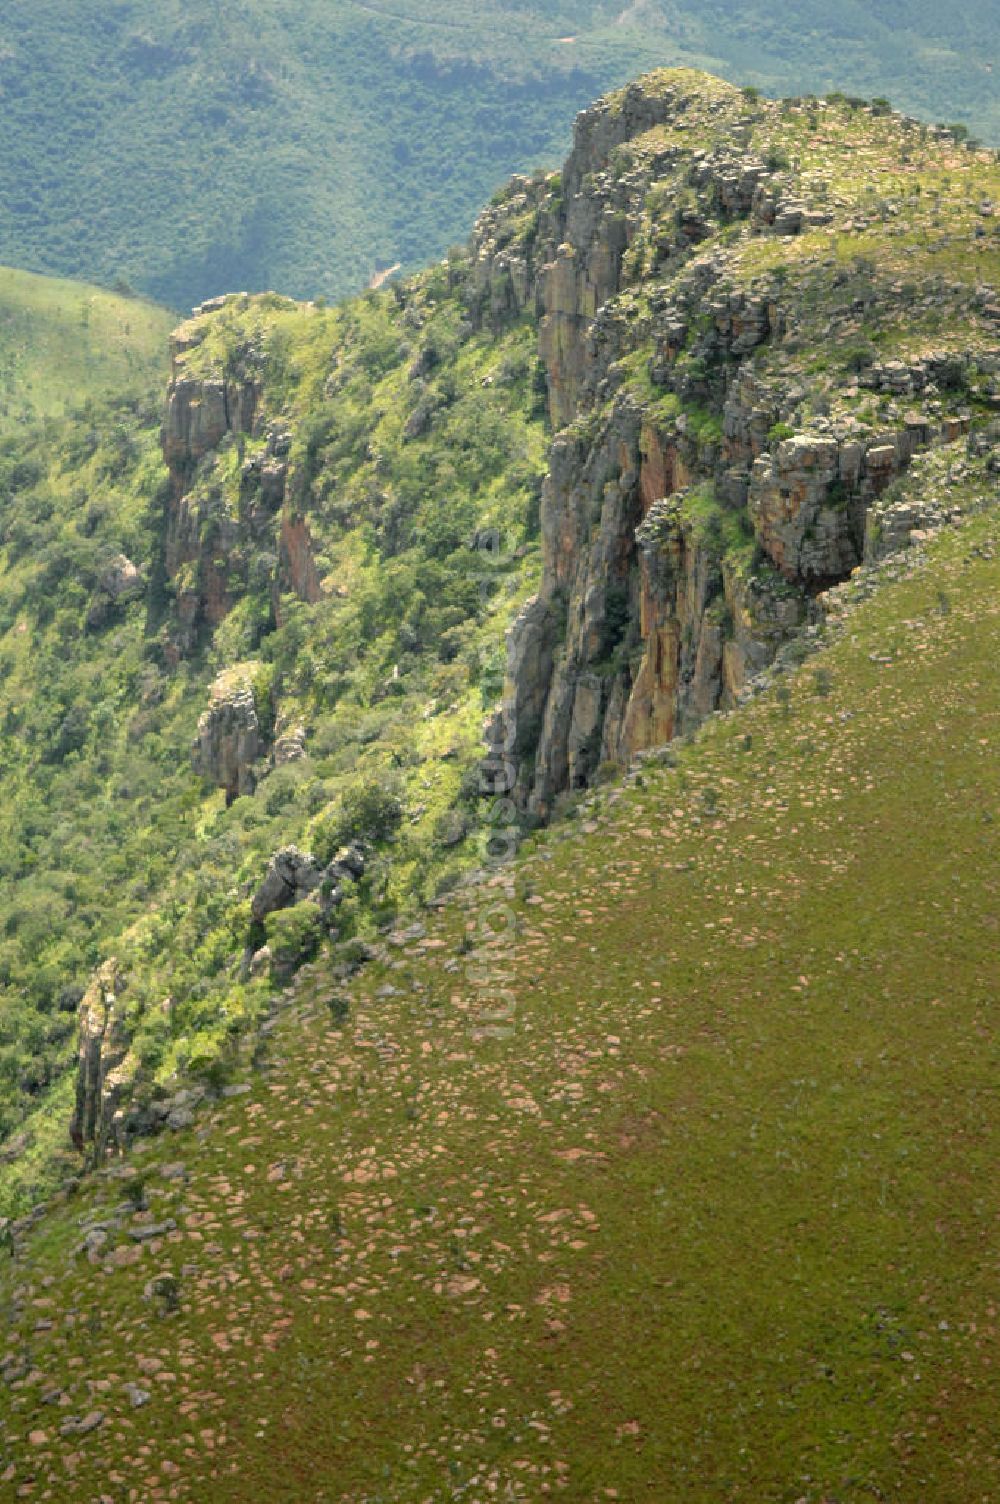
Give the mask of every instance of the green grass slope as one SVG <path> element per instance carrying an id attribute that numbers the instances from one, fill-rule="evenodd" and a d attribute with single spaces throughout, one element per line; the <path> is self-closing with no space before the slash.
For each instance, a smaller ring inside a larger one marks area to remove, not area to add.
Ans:
<path id="1" fill-rule="evenodd" d="M 166 366 L 165 341 L 174 319 L 168 311 L 146 301 L 75 282 L 39 276 L 0 266 L 0 429 L 35 419 L 60 416 L 94 398 L 102 398 L 125 391 L 144 392 L 163 381 Z"/>
<path id="2" fill-rule="evenodd" d="M 55 1206 L 2 1273 L 7 1326 L 0 1452 L 11 1497 L 68 1500 L 471 1500 L 841 1501 L 881 1499 L 986 1504 L 1000 1493 L 995 1231 L 1000 1208 L 995 1044 L 988 1015 L 997 987 L 1000 528 L 992 511 L 890 566 L 883 589 L 848 614 L 830 644 L 767 696 L 712 725 L 629 788 L 605 790 L 411 939 L 386 950 L 344 996 L 318 968 L 300 978 L 261 1070 L 191 1132 L 157 1142 Z"/>
<path id="3" fill-rule="evenodd" d="M 886 9 L 838 1 L 716 0 L 648 0 L 624 7 L 619 0 L 510 0 L 488 7 L 423 0 L 327 3 L 323 0 L 242 0 L 222 7 L 205 0 L 131 0 L 110 8 L 99 0 L 10 0 L 0 21 L 0 258 L 42 271 L 112 283 L 119 276 L 175 308 L 239 286 L 308 296 L 356 291 L 381 267 L 421 265 L 465 232 L 475 210 L 512 171 L 553 164 L 565 153 L 572 115 L 599 93 L 654 65 L 687 63 L 780 93 L 837 89 L 884 96 L 931 119 L 961 120 L 990 141 L 1000 141 L 1000 90 L 993 0 L 972 0 L 960 10 L 903 0 Z"/>
<path id="4" fill-rule="evenodd" d="M 252 921 L 250 904 L 273 852 L 292 843 L 329 861 L 373 788 L 388 787 L 400 817 L 336 919 L 334 947 L 366 942 L 449 890 L 481 857 L 481 725 L 502 694 L 505 630 L 538 583 L 549 427 L 534 315 L 507 316 L 493 332 L 475 324 L 477 263 L 464 251 L 418 276 L 332 309 L 276 296 L 233 298 L 180 330 L 177 375 L 206 393 L 222 381 L 255 393 L 255 420 L 246 432 L 224 434 L 174 489 L 160 453 L 161 402 L 121 397 L 0 435 L 0 1216 L 23 1213 L 80 1163 L 66 1136 L 78 1006 L 95 968 L 116 956 L 128 980 L 127 1028 L 142 1101 L 192 1082 L 217 1087 L 270 1005 L 278 981 L 248 973 L 243 960 L 268 942 L 282 967 L 328 944 L 316 904 Z M 650 308 L 688 267 L 658 260 L 657 246 L 689 199 L 688 153 L 748 131 L 762 157 L 781 156 L 780 188 L 837 210 L 830 224 L 793 238 L 753 234 L 746 225 L 711 226 L 711 249 L 736 290 L 758 291 L 766 275 L 788 317 L 789 335 L 754 352 L 758 373 L 802 383 L 791 418 L 804 427 L 849 417 L 865 442 L 905 416 L 894 395 L 860 385 L 857 373 L 873 360 L 941 352 L 983 359 L 982 369 L 958 362 L 961 387 L 928 396 L 932 415 L 964 411 L 973 439 L 914 467 L 900 484 L 919 514 L 930 497 L 966 507 L 997 491 L 989 454 L 998 397 L 986 285 L 1000 280 L 992 212 L 998 174 L 993 159 L 847 104 L 766 106 L 716 81 L 686 79 L 693 95 L 678 129 L 660 127 L 622 148 L 616 172 L 633 173 L 652 155 L 662 166 L 634 219 L 624 289 L 610 309 L 629 342 L 616 376 L 651 413 L 685 417 L 703 448 L 718 446 L 723 393 L 736 364 L 709 369 L 698 353 L 705 325 L 695 320 L 680 370 L 693 377 L 686 396 L 654 385 Z M 268 735 L 301 734 L 301 757 L 259 769 L 256 791 L 234 800 L 194 772 L 190 747 L 217 674 L 252 678 Z M 697 486 L 685 502 L 715 561 L 764 574 L 741 504 Z M 502 233 L 527 250 L 544 230 L 559 188 L 555 177 L 531 187 L 543 203 L 515 214 Z M 166 535 L 183 510 L 194 553 L 168 577 Z M 264 505 L 262 476 L 279 446 L 288 463 L 284 500 Z M 309 578 L 296 595 L 280 555 L 294 545 L 308 558 Z M 105 586 L 127 556 L 136 588 L 114 601 Z M 219 608 L 190 625 L 191 601 Z"/>

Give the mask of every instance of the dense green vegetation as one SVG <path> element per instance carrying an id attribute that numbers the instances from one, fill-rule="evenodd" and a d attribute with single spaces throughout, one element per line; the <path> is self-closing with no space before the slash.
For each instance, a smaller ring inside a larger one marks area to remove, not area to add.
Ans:
<path id="1" fill-rule="evenodd" d="M 990 1013 L 996 978 L 1000 541 L 995 511 L 893 569 L 897 580 L 848 618 L 847 631 L 764 700 L 720 722 L 628 790 L 603 792 L 501 874 L 354 983 L 346 1022 L 324 964 L 308 974 L 246 1096 L 217 1104 L 199 1131 L 169 1136 L 55 1207 L 4 1276 L 10 1319 L 5 1480 L 45 1497 L 245 1500 L 249 1488 L 268 1499 L 657 1499 L 676 1504 L 894 1499 L 960 1504 L 996 1498 L 996 1249 L 998 1124 Z M 478 1026 L 502 987 L 515 1005 L 502 1039 Z M 66 1417 L 91 1417 L 89 1435 L 59 1435 Z M 500 934 L 498 900 L 507 902 L 517 926 Z"/>
<path id="2" fill-rule="evenodd" d="M 568 144 L 568 122 L 595 94 L 654 64 L 686 62 L 777 93 L 840 90 L 891 100 L 930 119 L 959 120 L 987 140 L 1000 141 L 1000 81 L 992 0 L 974 0 L 958 9 L 912 0 L 877 9 L 847 0 L 821 5 L 815 0 L 679 0 L 622 7 L 618 0 L 574 0 L 477 6 L 421 0 L 396 5 L 315 0 L 166 0 L 128 0 L 109 8 L 102 0 L 9 0 L 0 19 L 0 259 L 41 271 L 111 283 L 121 277 L 174 308 L 241 286 L 307 296 L 355 291 L 382 267 L 420 265 L 464 234 L 475 210 L 510 172 L 556 162 Z"/>
<path id="3" fill-rule="evenodd" d="M 480 722 L 498 694 L 503 630 L 534 568 L 544 437 L 532 326 L 518 325 L 501 339 L 472 334 L 443 270 L 334 311 L 265 298 L 202 321 L 208 337 L 187 357 L 186 373 L 213 372 L 239 345 L 268 373 L 267 410 L 294 432 L 292 467 L 297 508 L 307 513 L 323 594 L 313 605 L 281 594 L 262 539 L 225 622 L 178 662 L 173 634 L 185 578 L 165 579 L 162 529 L 171 491 L 160 453 L 160 403 L 93 401 L 67 419 L 12 433 L 0 444 L 0 1130 L 7 1134 L 61 1077 L 75 1047 L 75 1009 L 94 966 L 113 951 L 128 969 L 138 1053 L 154 1077 L 211 1067 L 226 1043 L 251 1025 L 268 993 L 268 982 L 239 980 L 239 950 L 252 939 L 248 900 L 275 849 L 296 839 L 328 859 L 351 834 L 369 834 L 364 795 L 374 781 L 388 779 L 406 819 L 401 832 L 376 819 L 374 835 L 393 839 L 339 915 L 343 940 L 448 883 L 447 871 L 476 859 L 461 813 L 475 805 Z M 259 695 L 286 728 L 308 727 L 307 757 L 272 772 L 255 794 L 226 809 L 223 793 L 196 778 L 188 751 L 217 670 L 256 659 Z M 267 442 L 239 436 L 223 443 L 192 490 L 218 510 L 239 512 L 241 469 Z M 269 939 L 291 962 L 314 941 L 297 916 L 273 919 Z M 122 555 L 142 567 L 142 586 L 116 603 L 104 583 Z M 58 1095 L 31 1129 L 65 1142 L 64 1097 Z"/>

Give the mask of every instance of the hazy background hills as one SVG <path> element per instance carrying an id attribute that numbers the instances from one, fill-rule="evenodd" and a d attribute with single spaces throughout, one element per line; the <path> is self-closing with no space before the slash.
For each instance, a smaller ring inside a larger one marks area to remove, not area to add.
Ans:
<path id="1" fill-rule="evenodd" d="M 450 0 L 139 0 L 8 0 L 0 20 L 0 262 L 110 284 L 120 279 L 176 308 L 234 286 L 337 296 L 365 284 L 380 267 L 420 264 L 465 234 L 479 205 L 512 171 L 556 163 L 565 152 L 572 115 L 599 93 L 654 64 L 689 62 L 776 93 L 839 90 L 880 96 L 930 119 L 962 120 L 986 140 L 1000 141 L 1000 75 L 993 70 L 998 24 L 997 0 L 972 0 L 960 9 L 920 0 L 635 0 L 507 0 L 486 5 Z"/>

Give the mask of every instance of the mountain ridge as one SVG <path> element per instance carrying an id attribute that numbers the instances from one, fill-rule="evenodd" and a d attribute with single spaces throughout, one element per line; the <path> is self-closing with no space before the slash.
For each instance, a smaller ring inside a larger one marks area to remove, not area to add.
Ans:
<path id="1" fill-rule="evenodd" d="M 273 294 L 213 298 L 175 329 L 164 401 L 126 390 L 0 437 L 0 1234 L 0 1481 L 23 1497 L 132 1500 L 545 1498 L 861 1502 L 882 1494 L 961 1504 L 997 1479 L 993 1225 L 998 1211 L 989 1022 L 995 964 L 1000 424 L 1000 186 L 996 155 L 872 102 L 767 99 L 687 69 L 650 74 L 582 113 L 564 172 L 514 178 L 445 261 L 334 308 Z"/>
<path id="2" fill-rule="evenodd" d="M 69 15 L 52 0 L 11 0 L 0 28 L 0 88 L 4 102 L 0 187 L 7 211 L 0 229 L 0 258 L 44 272 L 86 277 L 109 285 L 120 278 L 178 309 L 230 288 L 273 288 L 302 297 L 339 296 L 364 288 L 373 273 L 398 261 L 413 271 L 462 235 L 480 204 L 512 171 L 557 165 L 567 147 L 568 121 L 595 96 L 658 64 L 691 64 L 776 93 L 842 89 L 857 95 L 884 95 L 927 118 L 962 119 L 973 132 L 1000 143 L 999 60 L 988 55 L 996 20 L 989 0 L 978 0 L 956 12 L 909 0 L 887 17 L 857 4 L 772 3 L 624 7 L 581 0 L 456 10 L 435 0 L 417 0 L 387 18 L 352 5 L 238 3 L 227 7 L 132 0 L 109 11 L 94 0 L 81 0 Z"/>
<path id="3" fill-rule="evenodd" d="M 80 1107 L 97 1151 L 169 1116 L 179 1080 L 222 1073 L 231 1050 L 254 1033 L 275 982 L 328 942 L 344 965 L 406 907 L 434 900 L 474 862 L 481 779 L 521 806 L 520 822 L 549 817 L 572 792 L 743 699 L 824 622 L 824 587 L 953 515 L 948 489 L 990 489 L 998 379 L 994 159 L 944 131 L 852 101 L 776 103 L 680 69 L 652 75 L 582 114 L 565 173 L 515 179 L 480 216 L 469 247 L 426 273 L 332 310 L 274 295 L 217 298 L 175 331 L 164 421 L 134 410 L 12 461 L 7 497 L 8 932 L 5 953 L 9 1133 L 41 1092 L 65 1093 L 72 1009 L 82 996 L 80 1049 L 89 1060 L 110 1019 L 86 999 L 90 970 L 114 958 L 131 985 L 105 1064 L 88 1071 L 84 1098 L 114 1076 L 105 1105 Z M 487 731 L 495 753 L 477 770 L 481 717 L 503 700 Z M 96 824 L 79 816 L 80 772 L 95 793 Z M 123 836 L 116 799 L 139 817 Z M 10 1181 L 24 1195 L 34 1157 Z M 66 877 L 53 878 L 57 831 Z M 44 1106 L 40 1143 L 54 1145 Z"/>

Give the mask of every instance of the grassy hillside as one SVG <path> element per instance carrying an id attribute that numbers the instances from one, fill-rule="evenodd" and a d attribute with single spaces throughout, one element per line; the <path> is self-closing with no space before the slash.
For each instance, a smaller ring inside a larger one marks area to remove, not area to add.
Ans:
<path id="1" fill-rule="evenodd" d="M 0 200 L 0 258 L 41 271 L 111 283 L 120 277 L 175 308 L 242 286 L 308 296 L 356 291 L 383 267 L 420 265 L 463 235 L 475 210 L 512 171 L 556 164 L 567 146 L 572 115 L 598 93 L 655 64 L 689 63 L 777 93 L 837 90 L 883 96 L 930 119 L 960 120 L 989 140 L 1000 141 L 1000 105 L 993 0 L 974 0 L 959 11 L 914 0 L 875 9 L 855 2 L 651 0 L 623 7 L 618 0 L 575 0 L 478 6 L 411 0 L 405 5 L 244 0 L 222 6 L 203 0 L 131 0 L 110 8 L 99 0 L 79 0 L 69 11 L 56 0 L 10 0 L 0 21 Z"/>
<path id="2" fill-rule="evenodd" d="M 162 383 L 165 370 L 165 341 L 173 320 L 167 311 L 145 301 L 74 282 L 31 275 L 22 271 L 0 267 L 0 431 L 16 423 L 61 415 L 89 400 L 125 391 L 146 392 Z"/>
<path id="3" fill-rule="evenodd" d="M 646 769 L 633 788 L 605 790 L 403 945 L 388 948 L 344 996 L 321 966 L 300 978 L 262 1070 L 201 1124 L 108 1171 L 54 1209 L 6 1270 L 6 1485 L 37 1498 L 262 1499 L 615 1499 L 699 1503 L 893 1499 L 962 1504 L 997 1497 L 996 1062 L 987 1018 L 996 983 L 1000 536 L 995 511 L 891 567 L 882 591 L 848 614 L 836 638 L 767 696 Z"/>
<path id="4" fill-rule="evenodd" d="M 0 441 L 0 1130 L 0 1211 L 23 1211 L 80 1162 L 66 1141 L 79 1005 L 95 968 L 115 956 L 127 978 L 127 1033 L 142 1106 L 189 1083 L 217 1088 L 270 1006 L 283 974 L 324 946 L 335 966 L 450 890 L 482 857 L 481 725 L 502 694 L 506 629 L 540 580 L 549 425 L 534 310 L 490 316 L 477 255 L 467 250 L 401 284 L 331 308 L 271 295 L 232 298 L 177 330 L 164 465 L 160 400 L 95 400 L 68 419 L 21 426 Z M 774 399 L 769 443 L 794 430 L 846 420 L 863 446 L 909 418 L 908 402 L 859 379 L 876 359 L 918 360 L 933 350 L 950 385 L 925 392 L 927 430 L 960 409 L 953 428 L 985 443 L 954 476 L 948 452 L 931 487 L 912 471 L 913 507 L 966 487 L 972 500 L 996 489 L 987 431 L 997 407 L 993 308 L 984 285 L 1000 280 L 994 160 L 848 105 L 769 107 L 731 87 L 686 75 L 683 129 L 661 126 L 618 149 L 615 172 L 646 184 L 631 223 L 625 285 L 605 324 L 623 339 L 613 390 L 690 435 L 685 463 L 724 467 L 721 402 L 742 360 L 711 351 L 712 325 L 698 310 L 666 388 L 654 380 L 657 312 L 708 256 L 730 290 L 781 303 L 784 333 L 757 346 L 751 364 Z M 792 238 L 705 217 L 699 244 L 671 251 L 678 219 L 692 212 L 691 161 L 735 130 L 775 167 L 781 194 L 826 206 L 830 221 Z M 294 843 L 326 864 L 352 836 L 365 835 L 382 792 L 369 866 L 329 924 L 311 903 L 259 918 L 250 908 L 273 853 Z M 772 593 L 795 594 L 766 562 L 739 494 L 716 489 L 711 470 L 684 496 L 681 523 L 700 538 L 707 577 L 729 569 Z M 264 752 L 241 788 L 195 771 L 190 749 L 217 678 L 251 685 Z M 514 256 L 559 232 L 560 179 L 552 175 L 497 196 L 477 235 Z M 635 657 L 621 597 L 616 640 L 597 669 L 606 681 Z M 190 434 L 219 395 L 227 414 L 254 409 L 191 449 Z M 710 606 L 722 638 L 739 626 L 718 591 Z M 269 947 L 274 975 L 246 963 Z"/>

